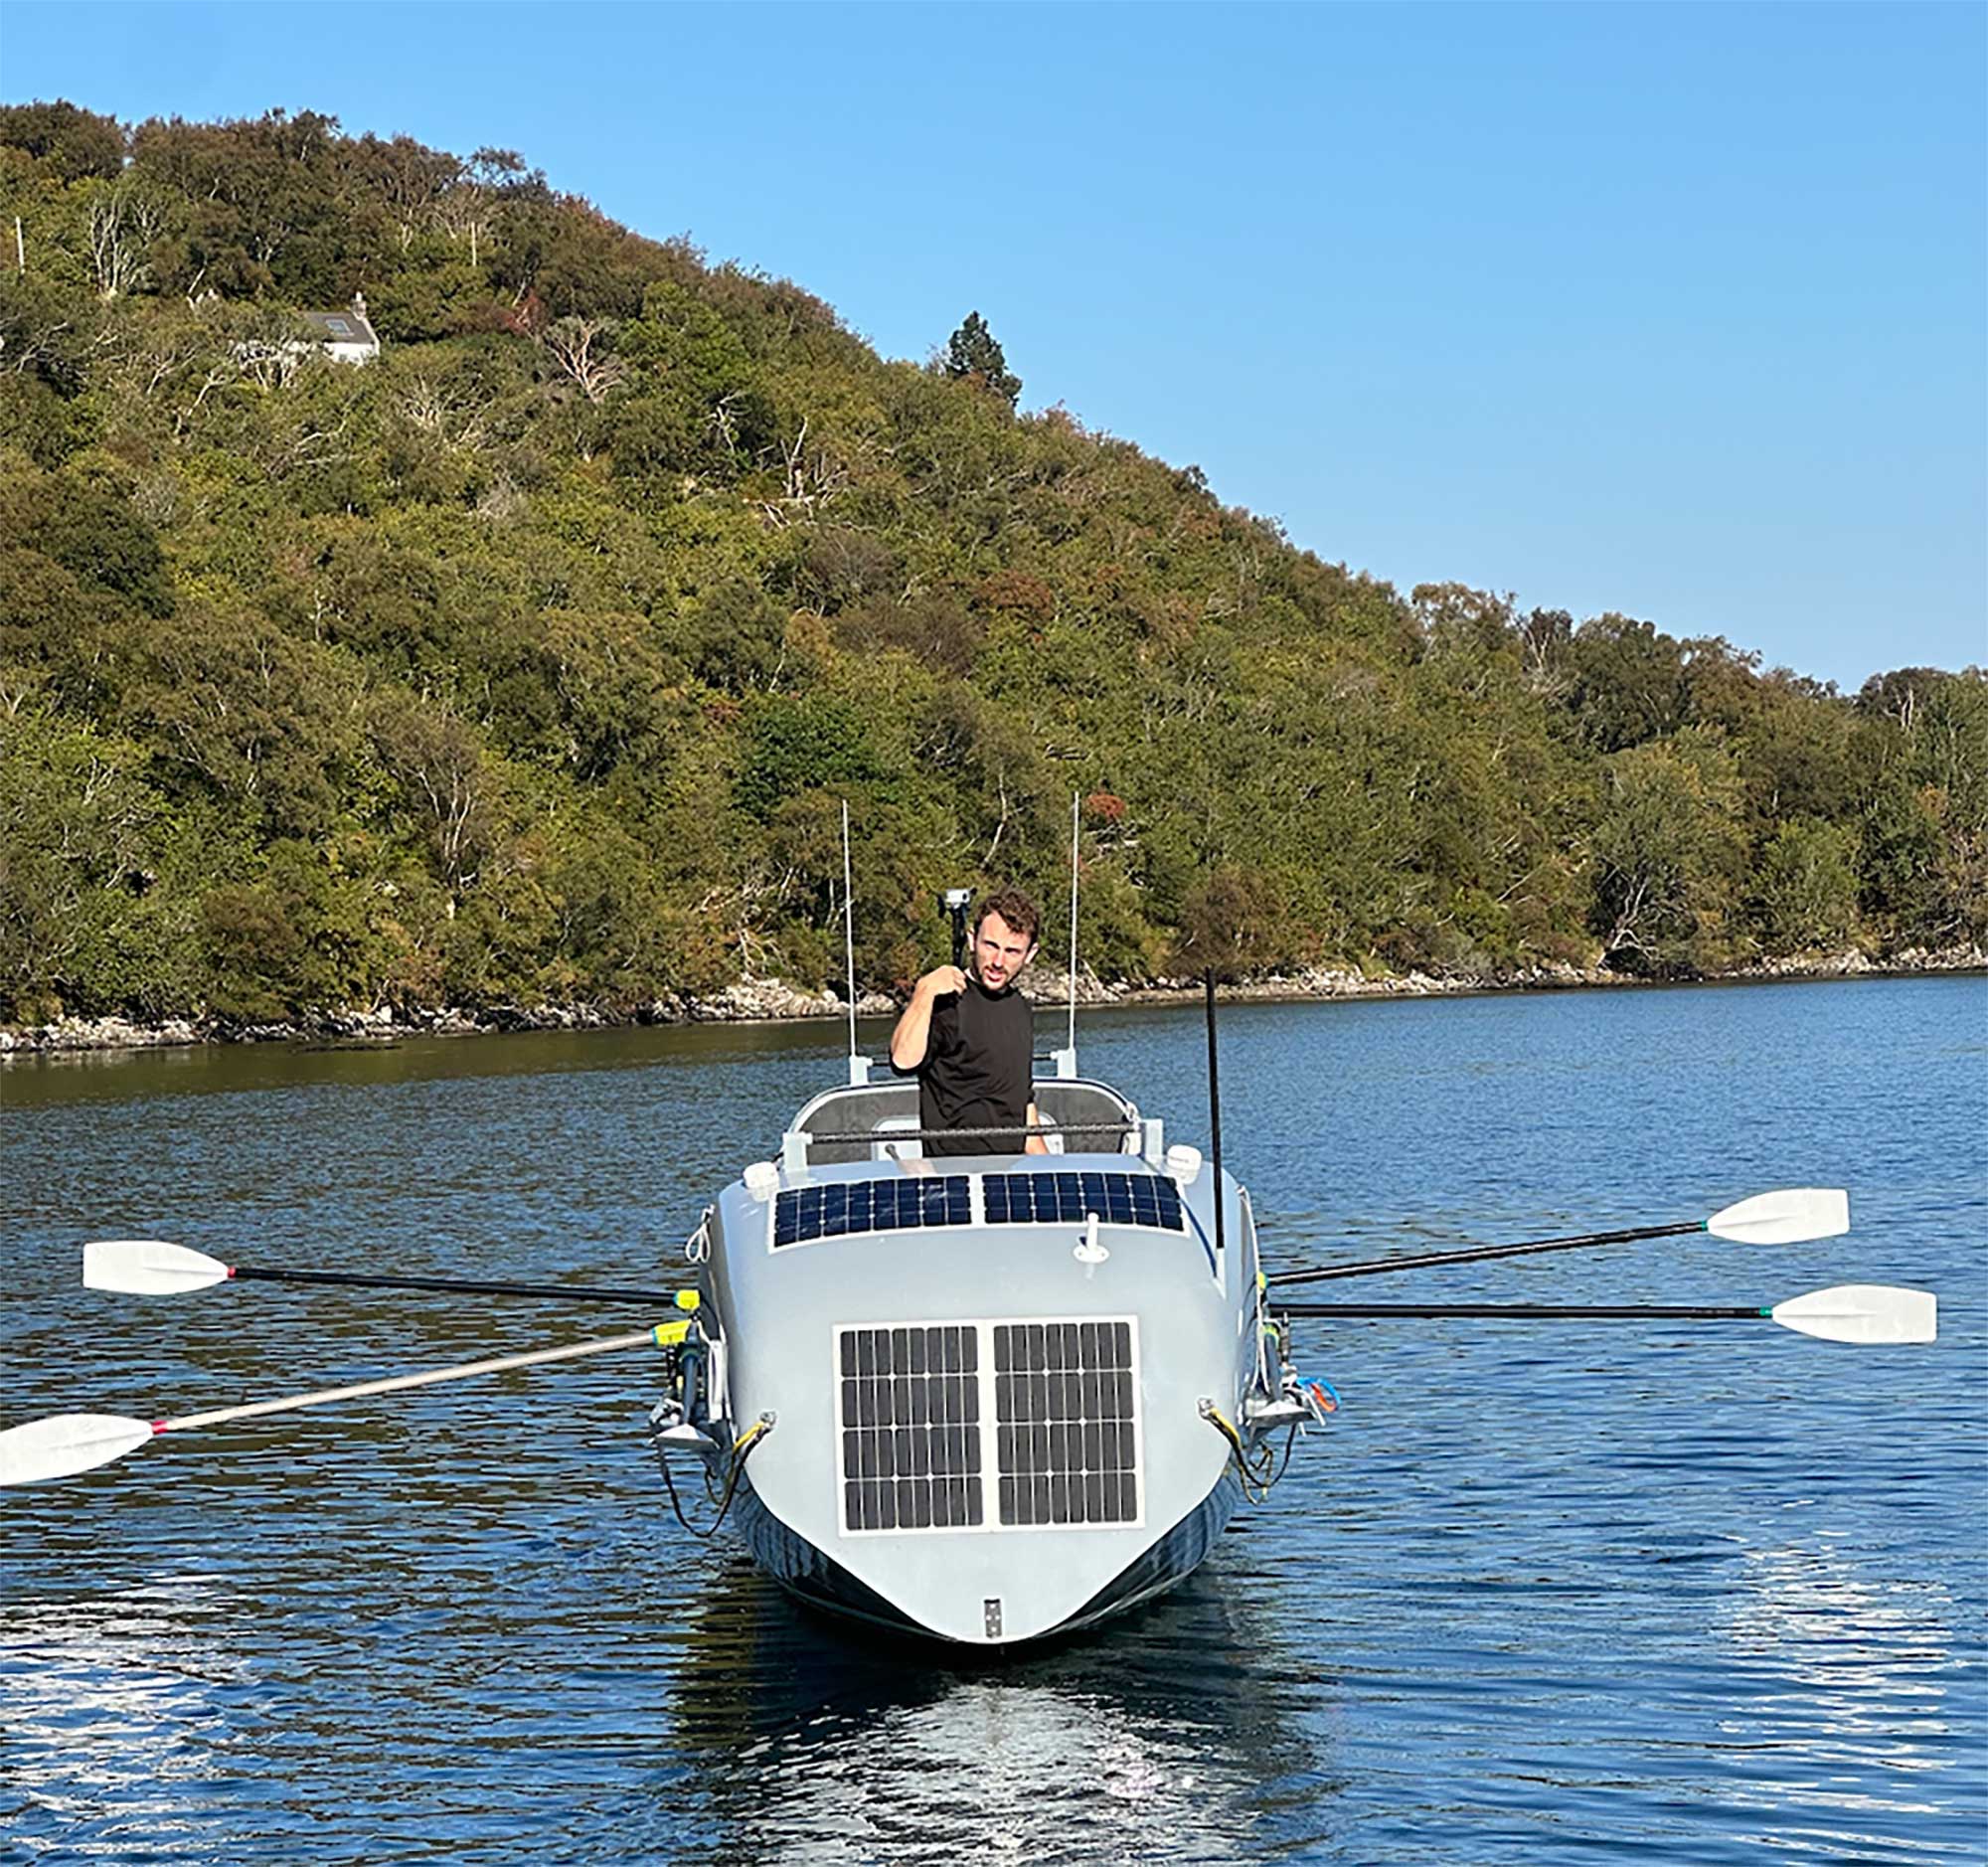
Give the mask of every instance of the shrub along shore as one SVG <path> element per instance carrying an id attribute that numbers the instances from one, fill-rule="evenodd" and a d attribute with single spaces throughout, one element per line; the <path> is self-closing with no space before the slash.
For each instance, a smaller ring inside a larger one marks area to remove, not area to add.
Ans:
<path id="1" fill-rule="evenodd" d="M 137 1024 L 121 1018 L 74 1019 L 19 1029 L 0 1028 L 0 1059 L 55 1053 L 121 1051 L 214 1044 L 274 1042 L 388 1044 L 424 1036 L 473 1036 L 524 1031 L 590 1030 L 703 1023 L 776 1023 L 846 1019 L 848 999 L 840 994 L 791 986 L 775 980 L 743 982 L 705 998 L 658 1000 L 630 1011 L 595 1006 L 445 1008 L 404 1022 L 388 1009 L 307 1014 L 298 1020 L 256 1024 L 213 1018 Z M 1602 967 L 1541 966 L 1494 978 L 1419 973 L 1374 976 L 1330 967 L 1234 981 L 1218 988 L 1223 1003 L 1398 998 L 1609 988 L 1660 983 Z M 1698 983 L 1733 983 L 1911 976 L 1988 969 L 1988 951 L 1975 946 L 1940 953 L 1905 951 L 1879 962 L 1861 951 L 1791 956 L 1736 969 Z M 1193 981 L 1169 980 L 1105 984 L 1081 973 L 1077 996 L 1080 1007 L 1190 1003 L 1200 999 L 1205 986 Z M 1040 1020 L 1051 1020 L 1068 1001 L 1068 974 L 1049 975 L 1037 967 L 1023 983 Z M 860 993 L 857 1014 L 866 1020 L 895 1015 L 901 1004 L 886 994 Z"/>

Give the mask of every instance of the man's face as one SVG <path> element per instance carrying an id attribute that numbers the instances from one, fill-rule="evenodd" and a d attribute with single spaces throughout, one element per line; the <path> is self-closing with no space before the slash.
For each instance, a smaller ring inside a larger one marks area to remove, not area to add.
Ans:
<path id="1" fill-rule="evenodd" d="M 982 983 L 992 990 L 1000 990 L 1014 979 L 1033 957 L 1037 946 L 1027 936 L 1011 928 L 997 912 L 988 912 L 976 932 L 973 948 L 974 969 Z"/>

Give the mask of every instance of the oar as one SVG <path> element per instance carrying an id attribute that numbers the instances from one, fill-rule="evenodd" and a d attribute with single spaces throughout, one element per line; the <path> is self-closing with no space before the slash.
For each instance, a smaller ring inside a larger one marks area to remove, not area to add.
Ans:
<path id="1" fill-rule="evenodd" d="M 152 1240 L 109 1240 L 84 1244 L 83 1283 L 88 1288 L 145 1294 L 177 1293 L 209 1286 L 225 1280 L 255 1281 L 538 1297 L 695 1307 L 695 1292 L 688 1291 L 307 1271 L 233 1266 L 175 1243 Z"/>
<path id="2" fill-rule="evenodd" d="M 1294 1303 L 1274 1305 L 1278 1314 L 1309 1319 L 1378 1320 L 1412 1319 L 1686 1320 L 1772 1321 L 1788 1329 L 1824 1339 L 1865 1345 L 1933 1342 L 1936 1338 L 1936 1299 L 1934 1293 L 1902 1287 L 1850 1284 L 1807 1293 L 1770 1306 L 1627 1305 L 1563 1305 L 1528 1303 L 1442 1304 L 1438 1305 Z"/>
<path id="3" fill-rule="evenodd" d="M 1476 1247 L 1340 1266 L 1311 1268 L 1268 1273 L 1268 1284 L 1291 1284 L 1604 1246 L 1613 1244 L 1703 1233 L 1725 1239 L 1755 1244 L 1793 1243 L 1839 1236 L 1849 1230 L 1848 1194 L 1837 1189 L 1788 1189 L 1764 1193 L 1727 1207 L 1707 1219 L 1506 1245 Z"/>
<path id="4" fill-rule="evenodd" d="M 631 1333 L 168 1419 L 150 1421 L 99 1414 L 64 1414 L 0 1432 L 0 1485 L 25 1483 L 75 1474 L 113 1461 L 165 1433 L 190 1431 L 227 1422 L 589 1356 L 651 1343 L 661 1347 L 681 1340 L 689 1322 L 678 1321 Z"/>

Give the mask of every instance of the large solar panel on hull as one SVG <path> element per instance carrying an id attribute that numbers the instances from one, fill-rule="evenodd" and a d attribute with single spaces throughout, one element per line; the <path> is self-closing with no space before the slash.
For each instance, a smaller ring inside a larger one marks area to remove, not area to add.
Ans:
<path id="1" fill-rule="evenodd" d="M 780 1192 L 774 1205 L 774 1248 L 848 1234 L 969 1225 L 972 1216 L 968 1176 L 903 1176 L 851 1182 L 839 1181 Z"/>
<path id="2" fill-rule="evenodd" d="M 838 1346 L 844 1529 L 850 1532 L 973 1528 L 983 1524 L 978 1328 L 974 1324 L 842 1328 Z"/>
<path id="3" fill-rule="evenodd" d="M 1004 1527 L 1124 1523 L 1137 1521 L 1136 1380 L 1128 1322 L 1104 1321 L 999 1324 L 993 1331 L 998 1443 L 999 1521 Z"/>

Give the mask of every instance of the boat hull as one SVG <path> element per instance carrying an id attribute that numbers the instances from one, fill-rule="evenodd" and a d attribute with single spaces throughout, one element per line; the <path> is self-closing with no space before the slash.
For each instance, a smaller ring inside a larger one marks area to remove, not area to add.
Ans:
<path id="1" fill-rule="evenodd" d="M 733 1507 L 753 1559 L 791 1593 L 826 1610 L 960 1645 L 1014 1645 L 1086 1626 L 1173 1587 L 1205 1559 L 1239 1501 L 1232 1433 L 1261 1381 L 1254 1241 L 1245 1201 L 1226 1178 L 1227 1225 L 1216 1227 L 1214 1175 L 1169 1178 L 1139 1155 L 918 1162 L 840 1160 L 727 1192 L 713 1217 L 707 1286 L 719 1467 L 729 1476 L 731 1442 L 751 1435 Z"/>
<path id="2" fill-rule="evenodd" d="M 812 1609 L 880 1628 L 897 1635 L 954 1645 L 976 1645 L 931 1628 L 859 1579 L 831 1556 L 788 1527 L 759 1501 L 746 1477 L 739 1485 L 732 1509 L 739 1532 L 756 1566 L 797 1601 Z M 1208 1558 L 1242 1500 L 1241 1483 L 1231 1466 L 1204 1500 L 1061 1622 L 1001 1645 L 1010 1648 L 1067 1637 L 1145 1604 L 1185 1581 Z"/>

